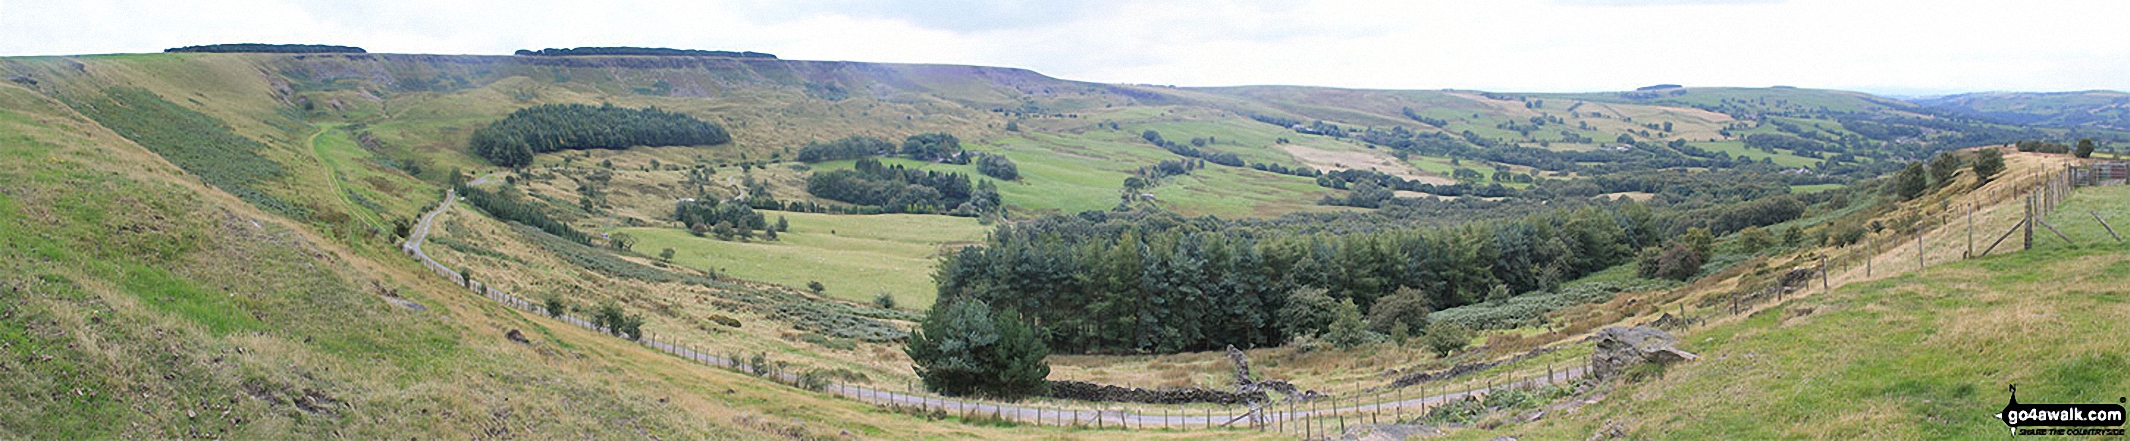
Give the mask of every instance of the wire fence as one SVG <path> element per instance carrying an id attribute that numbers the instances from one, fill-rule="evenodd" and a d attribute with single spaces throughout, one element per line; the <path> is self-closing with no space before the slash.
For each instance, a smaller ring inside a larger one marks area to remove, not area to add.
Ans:
<path id="1" fill-rule="evenodd" d="M 905 384 L 902 391 L 833 382 L 817 374 L 792 372 L 780 363 L 740 359 L 739 354 L 715 355 L 700 346 L 677 342 L 646 331 L 636 342 L 691 361 L 728 369 L 901 412 L 928 417 L 1095 429 L 1146 430 L 1250 430 L 1297 435 L 1309 440 L 1337 435 L 1356 425 L 1404 422 L 1461 400 L 1480 399 L 1492 393 L 1513 388 L 1532 388 L 1570 383 L 1590 372 L 1590 366 L 1547 366 L 1545 372 L 1495 374 L 1466 379 L 1458 384 L 1469 389 L 1450 390 L 1450 386 L 1416 385 L 1404 388 L 1369 388 L 1356 383 L 1349 392 L 1307 401 L 1292 398 L 1238 405 L 1197 405 L 1008 403 L 952 398 L 919 392 L 915 384 Z M 612 334 L 610 329 L 566 312 L 552 313 L 545 306 L 490 287 L 434 260 L 421 248 L 435 221 L 457 198 L 454 190 L 446 190 L 444 202 L 422 217 L 402 246 L 403 251 L 440 276 L 486 298 L 519 310 L 548 316 L 581 328 Z"/>
<path id="2" fill-rule="evenodd" d="M 1797 268 L 1811 273 L 1800 283 L 1792 284 L 1779 280 L 1771 286 L 1738 290 L 1705 308 L 1732 315 L 1754 313 L 1758 305 L 1779 301 L 1811 289 L 1816 282 L 1820 289 L 1831 289 L 1831 279 L 1848 281 L 1867 280 L 1908 270 L 1919 270 L 1934 264 L 1982 257 L 2012 249 L 2030 249 L 2051 236 L 2068 244 L 2076 243 L 2044 218 L 2057 211 L 2071 194 L 2081 187 L 2123 185 L 2119 164 L 2103 163 L 2089 165 L 2067 164 L 2061 169 L 1998 177 L 1993 181 L 2004 183 L 1958 195 L 1959 203 L 1921 204 L 1912 223 L 1891 226 L 1852 244 L 1828 249 L 1805 257 L 1811 266 Z M 2089 217 L 2106 231 L 2116 243 L 2124 241 L 2099 212 L 2088 212 Z M 1682 305 L 1678 314 L 1689 323 L 1703 323 L 1707 313 L 1691 317 Z"/>

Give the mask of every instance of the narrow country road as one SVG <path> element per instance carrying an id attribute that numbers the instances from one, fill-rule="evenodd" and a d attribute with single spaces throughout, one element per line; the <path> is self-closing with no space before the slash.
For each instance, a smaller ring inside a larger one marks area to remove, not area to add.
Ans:
<path id="1" fill-rule="evenodd" d="M 1583 376 L 1586 369 L 1578 366 L 1544 378 L 1536 377 L 1485 388 L 1384 402 L 1353 404 L 1345 398 L 1330 399 L 1328 404 L 1320 401 L 1313 405 L 1289 403 L 1270 404 L 1256 412 L 1251 411 L 1178 409 L 1173 413 L 1154 414 L 1112 410 L 1074 409 L 1019 405 L 914 394 L 859 386 L 825 384 L 820 391 L 867 403 L 933 409 L 959 415 L 992 415 L 1022 423 L 1100 427 L 1159 427 L 1188 429 L 1194 427 L 1271 427 L 1285 422 L 1343 415 L 1349 417 L 1405 411 L 1415 415 L 1420 408 L 1437 406 L 1472 396 L 1482 396 L 1492 390 L 1560 383 Z M 437 216 L 453 205 L 456 199 L 455 190 L 446 192 L 444 203 L 422 217 L 403 246 L 403 250 L 440 275 L 491 299 L 522 310 L 547 315 L 543 306 L 475 282 L 469 285 L 459 272 L 434 261 L 421 248 Z M 743 363 L 690 348 L 657 341 L 653 336 L 647 336 L 638 343 L 684 358 L 711 365 L 747 371 Z M 579 327 L 606 332 L 604 328 L 574 316 L 564 315 L 558 319 Z M 773 372 L 765 375 L 788 384 L 798 384 L 800 376 L 788 372 Z"/>

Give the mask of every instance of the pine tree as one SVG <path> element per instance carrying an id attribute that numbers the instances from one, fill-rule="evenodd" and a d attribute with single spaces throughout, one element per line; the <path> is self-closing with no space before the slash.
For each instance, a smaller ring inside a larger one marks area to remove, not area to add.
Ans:
<path id="1" fill-rule="evenodd" d="M 995 315 L 982 300 L 967 299 L 936 307 L 911 334 L 904 351 L 913 361 L 913 368 L 929 390 L 952 396 L 977 395 L 1009 399 L 1041 394 L 1046 385 L 1048 348 L 1032 330 L 1011 313 Z"/>

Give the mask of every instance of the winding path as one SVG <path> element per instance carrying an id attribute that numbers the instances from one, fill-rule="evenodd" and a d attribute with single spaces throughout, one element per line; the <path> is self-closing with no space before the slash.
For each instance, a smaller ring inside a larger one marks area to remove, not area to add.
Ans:
<path id="1" fill-rule="evenodd" d="M 832 383 L 821 386 L 820 391 L 871 404 L 921 408 L 959 415 L 993 416 L 1018 422 L 1045 425 L 1129 428 L 1176 428 L 1255 427 L 1267 430 L 1277 427 L 1301 433 L 1301 421 L 1339 417 L 1363 418 L 1403 411 L 1407 414 L 1417 414 L 1417 410 L 1475 396 L 1482 396 L 1497 389 L 1561 383 L 1583 376 L 1586 368 L 1576 367 L 1553 374 L 1477 389 L 1399 400 L 1354 405 L 1346 399 L 1332 399 L 1329 404 L 1272 404 L 1255 411 L 1182 409 L 1156 414 L 1114 410 L 1068 409 L 959 399 Z M 436 218 L 456 200 L 455 190 L 450 190 L 439 206 L 422 217 L 402 247 L 404 251 L 438 274 L 488 298 L 522 310 L 547 315 L 545 307 L 475 282 L 469 285 L 460 273 L 433 260 L 421 248 Z M 670 354 L 709 365 L 749 371 L 742 362 L 702 352 L 694 348 L 657 341 L 654 336 L 647 336 L 638 343 Z M 604 328 L 575 316 L 563 315 L 558 319 L 576 326 L 606 332 Z M 789 384 L 800 384 L 801 376 L 792 373 L 776 371 L 762 375 Z M 1293 428 L 1286 428 L 1288 421 L 1296 421 Z"/>

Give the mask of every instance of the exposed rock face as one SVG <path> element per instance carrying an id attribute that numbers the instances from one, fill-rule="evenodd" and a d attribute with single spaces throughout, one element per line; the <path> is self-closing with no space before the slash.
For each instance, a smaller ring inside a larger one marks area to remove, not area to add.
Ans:
<path id="1" fill-rule="evenodd" d="M 1610 327 L 1600 330 L 1594 337 L 1595 349 L 1591 357 L 1592 375 L 1598 379 L 1606 379 L 1617 375 L 1628 368 L 1645 363 L 1668 364 L 1697 359 L 1697 355 L 1675 348 L 1676 338 L 1659 329 L 1643 326 L 1630 327 Z"/>

